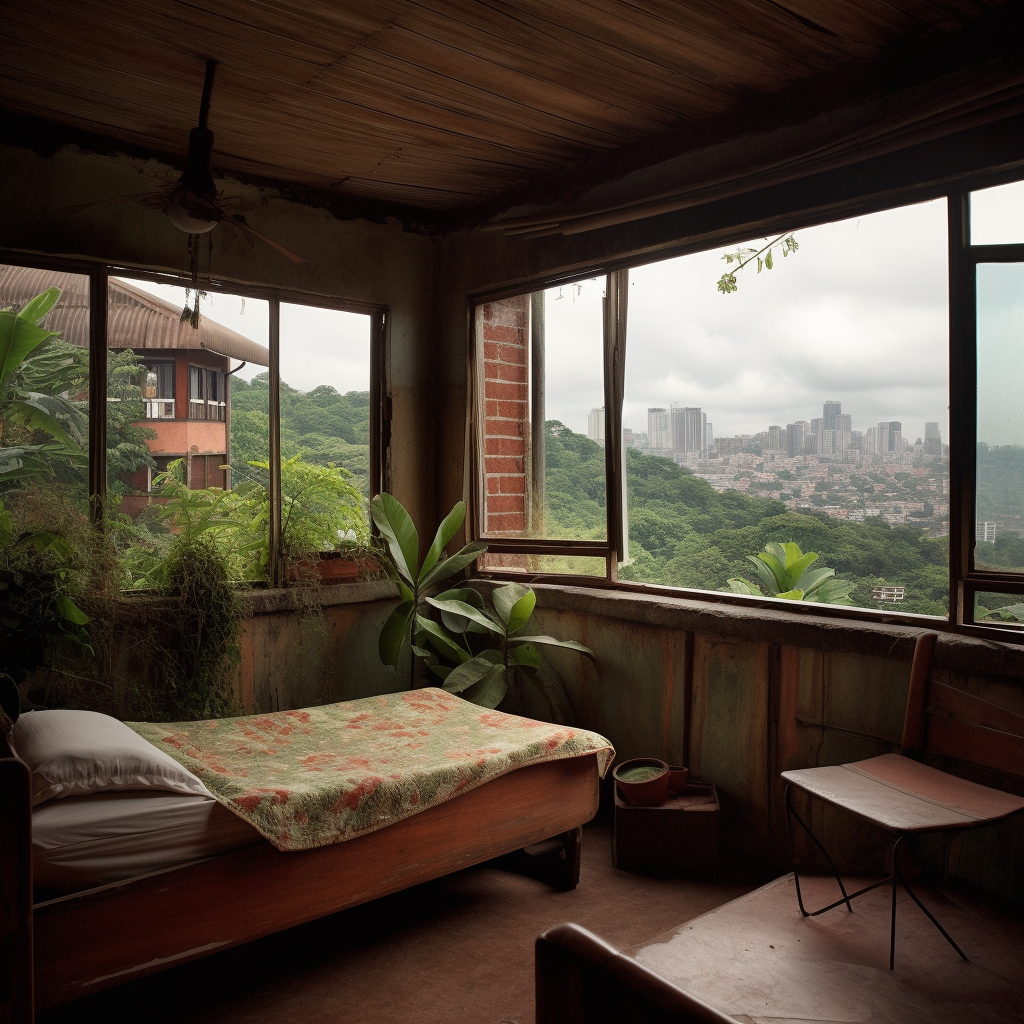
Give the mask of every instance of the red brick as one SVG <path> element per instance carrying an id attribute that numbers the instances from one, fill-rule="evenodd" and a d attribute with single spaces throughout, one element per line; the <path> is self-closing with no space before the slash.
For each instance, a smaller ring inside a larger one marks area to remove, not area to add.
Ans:
<path id="1" fill-rule="evenodd" d="M 517 347 L 523 347 L 523 333 L 518 327 L 486 322 L 483 328 L 483 338 L 485 342 L 500 342 L 513 345 Z"/>
<path id="2" fill-rule="evenodd" d="M 486 432 L 487 436 L 501 436 L 521 438 L 522 434 L 521 424 L 518 420 L 502 419 L 488 419 L 486 426 Z"/>
<path id="3" fill-rule="evenodd" d="M 501 401 L 497 402 L 488 402 L 488 416 L 494 415 L 504 418 L 512 419 L 523 421 L 527 420 L 528 408 L 526 401 Z M 491 414 L 490 409 L 491 405 L 495 406 L 495 411 Z"/>
<path id="4" fill-rule="evenodd" d="M 508 404 L 499 402 L 497 401 L 489 400 L 485 402 L 485 416 L 488 418 L 504 415 L 501 411 L 502 406 Z"/>
<path id="5" fill-rule="evenodd" d="M 526 365 L 528 353 L 524 346 L 520 346 L 505 344 L 500 344 L 499 349 L 498 358 L 503 362 L 515 365 Z"/>
<path id="6" fill-rule="evenodd" d="M 488 380 L 485 385 L 485 397 L 489 399 L 504 400 L 525 401 L 527 396 L 527 389 L 525 383 L 512 383 L 493 380 Z"/>
<path id="7" fill-rule="evenodd" d="M 526 382 L 526 370 L 525 366 L 515 366 L 504 364 L 499 364 L 495 375 L 498 380 L 512 382 Z"/>
<path id="8" fill-rule="evenodd" d="M 522 456 L 526 453 L 523 438 L 500 437 L 487 437 L 485 441 L 485 455 Z"/>
<path id="9" fill-rule="evenodd" d="M 500 493 L 521 495 L 525 494 L 525 475 L 519 475 L 515 476 L 503 476 L 496 479 L 500 486 Z M 489 486 L 493 479 L 491 477 L 488 481 Z"/>
<path id="10" fill-rule="evenodd" d="M 523 495 L 510 495 L 504 496 L 500 495 L 498 496 L 489 496 L 486 501 L 488 516 L 498 513 L 509 513 L 518 512 L 520 513 L 525 511 L 525 499 Z"/>
<path id="11" fill-rule="evenodd" d="M 495 456 L 487 456 L 484 463 L 485 472 L 489 474 L 524 474 L 524 460 L 520 458 L 503 457 Z"/>
<path id="12" fill-rule="evenodd" d="M 489 476 L 486 481 L 487 485 L 487 494 L 495 494 L 499 493 L 500 487 L 500 478 L 495 476 Z"/>
<path id="13" fill-rule="evenodd" d="M 521 533 L 525 530 L 526 520 L 525 513 L 508 513 L 504 514 L 487 514 L 487 531 L 494 533 Z"/>
<path id="14" fill-rule="evenodd" d="M 489 362 L 498 360 L 500 357 L 500 346 L 497 342 L 491 341 L 487 341 L 484 345 L 484 359 Z"/>

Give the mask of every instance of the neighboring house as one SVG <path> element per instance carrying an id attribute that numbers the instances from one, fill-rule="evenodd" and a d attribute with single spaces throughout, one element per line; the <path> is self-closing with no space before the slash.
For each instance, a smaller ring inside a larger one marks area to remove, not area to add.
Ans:
<path id="1" fill-rule="evenodd" d="M 230 460 L 230 392 L 228 379 L 232 360 L 269 366 L 269 349 L 203 316 L 198 330 L 180 320 L 180 308 L 125 281 L 110 278 L 108 302 L 108 334 L 111 350 L 132 349 L 146 371 L 142 385 L 146 419 L 139 422 L 157 433 L 147 444 L 160 472 L 176 459 L 185 458 L 189 487 L 227 487 L 231 483 L 226 467 Z M 89 324 L 89 278 L 83 275 L 7 266 L 0 268 L 0 306 L 19 308 L 47 287 L 58 286 L 63 295 L 44 323 L 49 329 L 60 331 L 64 341 L 87 348 Z M 143 495 L 151 490 L 153 471 L 145 467 L 133 473 L 128 482 L 140 493 L 124 497 L 121 510 L 134 515 L 149 500 Z"/>

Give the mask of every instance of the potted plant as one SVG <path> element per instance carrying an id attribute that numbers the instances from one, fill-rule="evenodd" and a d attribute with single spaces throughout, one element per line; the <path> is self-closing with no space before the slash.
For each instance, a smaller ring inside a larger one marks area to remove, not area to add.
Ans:
<path id="1" fill-rule="evenodd" d="M 382 662 L 397 667 L 405 648 L 448 690 L 484 707 L 508 706 L 510 710 L 524 710 L 527 691 L 535 694 L 548 717 L 558 722 L 567 722 L 573 714 L 561 682 L 542 656 L 543 648 L 558 648 L 575 652 L 594 660 L 593 651 L 581 644 L 527 632 L 537 600 L 532 589 L 513 583 L 495 588 L 488 601 L 484 594 L 471 587 L 454 588 L 432 596 L 427 591 L 473 563 L 487 548 L 481 541 L 468 544 L 455 554 L 444 559 L 444 549 L 464 522 L 466 505 L 460 501 L 443 521 L 423 562 L 419 562 L 418 535 L 406 510 L 392 495 L 380 494 L 371 505 L 372 516 L 390 550 L 392 565 L 403 599 L 383 627 L 378 645 Z"/>

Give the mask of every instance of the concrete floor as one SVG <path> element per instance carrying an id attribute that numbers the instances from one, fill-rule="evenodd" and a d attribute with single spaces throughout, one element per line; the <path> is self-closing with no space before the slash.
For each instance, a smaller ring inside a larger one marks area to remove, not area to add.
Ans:
<path id="1" fill-rule="evenodd" d="M 534 1019 L 533 941 L 540 932 L 562 921 L 576 921 L 621 948 L 637 948 L 680 924 L 736 898 L 765 880 L 740 870 L 722 870 L 714 878 L 695 880 L 648 877 L 613 869 L 608 825 L 593 823 L 585 829 L 580 886 L 571 893 L 559 893 L 540 882 L 486 864 L 265 939 L 37 1014 L 39 1024 L 78 1024 L 82 1019 L 183 1024 L 246 1024 L 250 1022 L 360 1024 L 407 1022 L 418 1024 L 530 1024 Z"/>
<path id="2" fill-rule="evenodd" d="M 939 890 L 919 882 L 914 888 L 970 959 L 965 964 L 902 890 L 897 901 L 896 970 L 888 970 L 892 891 L 887 886 L 856 899 L 853 914 L 841 907 L 814 918 L 801 918 L 791 874 L 687 924 L 631 953 L 645 966 L 745 1024 L 836 1024 L 841 1021 L 868 1024 L 999 1024 L 1024 1021 L 1024 915 L 964 887 Z M 811 908 L 825 905 L 839 895 L 832 878 L 807 878 L 803 893 Z"/>

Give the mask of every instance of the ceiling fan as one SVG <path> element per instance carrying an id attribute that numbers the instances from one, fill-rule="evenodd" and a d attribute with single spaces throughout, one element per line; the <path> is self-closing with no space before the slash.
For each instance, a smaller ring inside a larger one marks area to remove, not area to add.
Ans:
<path id="1" fill-rule="evenodd" d="M 74 213 L 100 205 L 130 201 L 146 208 L 162 210 L 175 227 L 189 234 L 203 234 L 211 231 L 219 224 L 229 232 L 238 232 L 251 246 L 254 238 L 264 242 L 295 263 L 306 263 L 305 259 L 248 225 L 241 213 L 231 211 L 231 201 L 219 198 L 212 173 L 213 133 L 207 126 L 213 84 L 217 61 L 207 59 L 198 126 L 190 130 L 185 169 L 177 183 L 169 183 L 160 190 L 92 202 L 66 208 L 67 213 Z"/>

